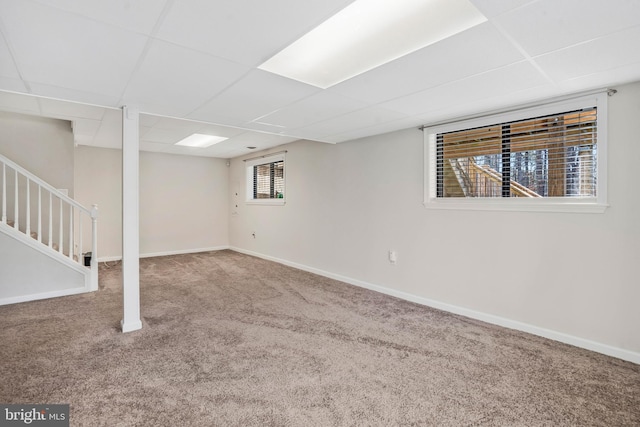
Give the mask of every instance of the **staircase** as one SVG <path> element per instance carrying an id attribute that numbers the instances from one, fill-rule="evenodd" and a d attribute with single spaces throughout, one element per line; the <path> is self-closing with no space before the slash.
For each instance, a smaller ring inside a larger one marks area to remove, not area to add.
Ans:
<path id="1" fill-rule="evenodd" d="M 88 209 L 4 156 L 0 155 L 0 189 L 2 200 L 0 223 L 0 305 L 98 290 L 97 247 L 97 206 Z"/>

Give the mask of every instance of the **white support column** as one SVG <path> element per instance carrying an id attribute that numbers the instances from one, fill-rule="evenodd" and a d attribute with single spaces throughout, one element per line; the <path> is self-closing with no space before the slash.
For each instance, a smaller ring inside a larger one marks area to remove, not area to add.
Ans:
<path id="1" fill-rule="evenodd" d="M 122 146 L 122 167 L 123 171 L 122 182 L 122 210 L 123 214 L 122 223 L 122 240 L 123 244 L 122 253 L 122 271 L 124 314 L 121 324 L 123 332 L 131 332 L 142 328 L 140 317 L 139 264 L 139 113 L 137 108 L 123 106 L 122 111 L 122 127 L 123 131 Z"/>

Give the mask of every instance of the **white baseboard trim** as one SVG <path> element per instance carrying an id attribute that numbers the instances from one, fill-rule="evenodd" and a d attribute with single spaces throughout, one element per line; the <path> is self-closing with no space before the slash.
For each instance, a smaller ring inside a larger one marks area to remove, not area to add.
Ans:
<path id="1" fill-rule="evenodd" d="M 73 288 L 53 291 L 34 294 L 23 295 L 14 297 L 2 298 L 0 300 L 0 306 L 3 305 L 13 304 L 52 298 L 72 295 L 90 292 L 90 290 L 85 287 L 81 287 L 77 288 Z"/>
<path id="2" fill-rule="evenodd" d="M 322 276 L 399 298 L 426 306 L 500 326 L 528 333 L 599 353 L 635 363 L 640 365 L 640 353 L 635 352 L 563 333 L 514 320 L 438 301 L 362 281 L 293 262 L 236 247 L 230 246 L 230 250 L 275 262 Z"/>
<path id="3" fill-rule="evenodd" d="M 165 256 L 196 253 L 215 251 L 230 249 L 230 246 L 218 246 L 214 247 L 191 249 L 177 250 L 152 253 L 142 253 L 138 256 L 141 258 L 145 258 Z M 109 262 L 118 261 L 122 260 L 122 256 L 107 256 L 105 257 L 99 257 L 97 262 Z"/>

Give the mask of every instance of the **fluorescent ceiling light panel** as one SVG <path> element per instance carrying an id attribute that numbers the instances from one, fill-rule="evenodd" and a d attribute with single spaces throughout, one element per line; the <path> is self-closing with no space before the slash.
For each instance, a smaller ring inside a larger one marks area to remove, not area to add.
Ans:
<path id="1" fill-rule="evenodd" d="M 486 21 L 486 17 L 468 0 L 357 0 L 265 62 L 258 68 L 321 88 L 326 88 L 459 33 Z"/>
<path id="2" fill-rule="evenodd" d="M 200 134 L 192 134 L 192 135 L 176 143 L 175 145 L 193 147 L 201 148 L 205 148 L 220 142 L 228 139 L 229 138 L 216 136 Z"/>

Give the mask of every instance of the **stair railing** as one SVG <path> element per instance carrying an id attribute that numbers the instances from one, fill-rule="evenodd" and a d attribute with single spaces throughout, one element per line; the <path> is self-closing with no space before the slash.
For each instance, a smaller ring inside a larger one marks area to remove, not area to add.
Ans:
<path id="1" fill-rule="evenodd" d="M 98 212 L 97 205 L 93 205 L 91 209 L 86 208 L 68 196 L 4 156 L 0 155 L 2 190 L 2 222 L 33 238 L 80 265 L 84 266 L 83 250 L 90 247 L 91 287 L 97 291 L 97 220 Z M 86 232 L 82 230 L 90 226 L 89 243 L 84 240 Z M 35 216 L 31 208 L 36 210 Z M 13 213 L 13 218 L 8 217 Z"/>

